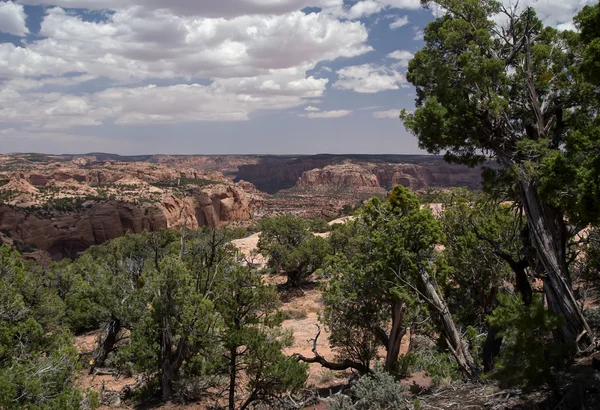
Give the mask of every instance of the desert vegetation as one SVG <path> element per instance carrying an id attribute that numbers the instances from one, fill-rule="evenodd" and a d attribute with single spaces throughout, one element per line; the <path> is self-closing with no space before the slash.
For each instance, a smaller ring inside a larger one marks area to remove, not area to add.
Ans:
<path id="1" fill-rule="evenodd" d="M 473 167 L 494 161 L 494 167 L 484 168 L 483 190 L 447 189 L 418 195 L 401 184 L 355 208 L 341 209 L 352 216 L 333 223 L 285 214 L 262 219 L 255 228 L 233 230 L 217 226 L 189 229 L 186 216 L 181 227 L 126 235 L 89 248 L 75 257 L 43 266 L 22 259 L 14 246 L 0 246 L 0 408 L 33 409 L 92 409 L 101 406 L 158 406 L 168 402 L 209 408 L 246 409 L 256 408 L 299 409 L 319 403 L 329 409 L 514 408 L 599 408 L 600 400 L 597 335 L 600 330 L 600 81 L 600 5 L 585 7 L 575 19 L 578 32 L 545 28 L 532 9 L 507 8 L 492 0 L 438 0 L 446 13 L 425 28 L 425 46 L 410 63 L 407 77 L 417 90 L 416 111 L 400 113 L 406 127 L 416 135 L 422 148 L 436 154 L 444 152 L 446 160 Z M 81 381 L 91 374 L 128 379 L 116 390 L 91 388 Z M 212 179 L 162 179 L 154 183 L 178 190 L 211 185 Z M 316 313 L 305 306 L 283 305 L 310 292 L 317 292 Z M 314 327 L 311 340 L 297 341 L 292 331 L 293 323 Z M 239 238 L 256 240 L 255 249 L 238 249 Z M 53 208 L 81 205 L 69 199 L 60 199 Z M 317 368 L 320 387 L 306 383 Z M 79 343 L 87 335 L 94 335 L 87 349 Z M 120 185 L 123 193 L 137 188 Z"/>

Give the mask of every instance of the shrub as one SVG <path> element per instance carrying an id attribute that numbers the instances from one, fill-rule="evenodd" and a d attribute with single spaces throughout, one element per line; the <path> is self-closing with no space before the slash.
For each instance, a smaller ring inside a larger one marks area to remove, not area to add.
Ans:
<path id="1" fill-rule="evenodd" d="M 395 410 L 408 409 L 409 405 L 405 397 L 407 392 L 407 387 L 398 383 L 392 375 L 384 371 L 381 365 L 375 366 L 374 373 L 365 375 L 359 379 L 349 392 L 349 396 L 341 395 L 331 400 L 329 407 L 330 410 Z"/>
<path id="2" fill-rule="evenodd" d="M 552 383 L 556 371 L 564 368 L 568 363 L 573 351 L 573 347 L 565 344 L 557 344 L 552 335 L 560 327 L 561 320 L 545 309 L 542 295 L 535 295 L 534 300 L 527 307 L 519 297 L 503 295 L 499 297 L 501 305 L 488 317 L 488 325 L 502 329 L 498 335 L 504 338 L 500 355 L 496 362 L 495 371 L 491 374 L 491 378 L 499 380 L 503 386 L 516 386 L 527 390 L 545 383 Z"/>

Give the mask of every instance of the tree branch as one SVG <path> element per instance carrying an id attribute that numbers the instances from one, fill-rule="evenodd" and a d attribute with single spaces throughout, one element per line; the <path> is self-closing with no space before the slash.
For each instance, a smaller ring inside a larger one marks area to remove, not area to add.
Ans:
<path id="1" fill-rule="evenodd" d="M 318 331 L 313 341 L 313 346 L 312 351 L 315 357 L 306 357 L 299 353 L 295 353 L 293 356 L 298 360 L 307 363 L 319 363 L 321 366 L 331 370 L 335 370 L 339 371 L 343 370 L 352 369 L 358 370 L 359 372 L 364 374 L 372 372 L 371 369 L 364 365 L 363 364 L 346 359 L 340 363 L 335 363 L 327 361 L 323 356 L 318 353 L 317 349 L 317 345 L 318 339 L 321 333 L 320 325 L 317 325 Z"/>

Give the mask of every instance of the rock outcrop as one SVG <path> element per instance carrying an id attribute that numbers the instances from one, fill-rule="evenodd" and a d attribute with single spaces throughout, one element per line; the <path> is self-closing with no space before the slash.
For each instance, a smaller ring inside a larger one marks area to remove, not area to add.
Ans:
<path id="1" fill-rule="evenodd" d="M 369 167 L 365 167 L 358 164 L 343 164 L 341 165 L 330 165 L 323 168 L 319 168 L 304 172 L 300 177 L 296 185 L 298 187 L 310 187 L 325 186 L 329 187 L 367 188 L 381 188 L 379 180 Z"/>
<path id="2" fill-rule="evenodd" d="M 189 229 L 203 226 L 216 227 L 232 221 L 246 221 L 252 218 L 251 208 L 245 193 L 239 186 L 215 185 L 206 190 L 200 190 L 187 197 L 167 196 L 160 203 L 141 205 L 120 201 L 90 201 L 83 204 L 81 209 L 64 212 L 40 209 L 35 210 L 6 205 L 0 205 L 0 231 L 3 235 L 28 247 L 48 252 L 52 259 L 73 258 L 89 247 L 122 236 L 128 231 L 138 233 L 168 228 L 182 229 L 185 220 Z"/>
<path id="3" fill-rule="evenodd" d="M 264 157 L 259 163 L 240 166 L 237 177 L 252 182 L 258 189 L 270 193 L 274 193 L 295 187 L 306 189 L 312 186 L 353 187 L 357 188 L 366 187 L 389 189 L 398 184 L 413 188 L 464 186 L 476 188 L 481 186 L 481 173 L 479 169 L 445 163 L 441 157 L 427 156 L 359 155 L 318 155 L 305 157 Z"/>
<path id="4" fill-rule="evenodd" d="M 421 189 L 429 187 L 439 187 L 464 186 L 477 187 L 480 182 L 479 170 L 474 170 L 464 167 L 458 167 L 446 164 L 441 164 L 435 167 L 412 164 L 388 164 L 366 163 L 347 163 L 336 165 L 330 165 L 304 172 L 297 181 L 296 187 L 303 188 L 318 187 L 341 188 L 377 191 L 377 188 L 386 191 L 397 185 L 401 185 L 414 189 Z"/>

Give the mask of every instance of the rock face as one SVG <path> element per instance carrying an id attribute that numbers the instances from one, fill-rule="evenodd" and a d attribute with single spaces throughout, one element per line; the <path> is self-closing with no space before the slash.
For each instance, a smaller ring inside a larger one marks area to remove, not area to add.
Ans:
<path id="1" fill-rule="evenodd" d="M 167 228 L 182 229 L 184 224 L 191 229 L 203 226 L 214 228 L 227 223 L 243 223 L 253 218 L 253 208 L 261 205 L 261 195 L 251 183 L 236 184 L 219 172 L 191 168 L 183 166 L 177 168 L 145 162 L 120 162 L 112 160 L 106 162 L 93 155 L 62 160 L 52 157 L 28 161 L 27 154 L 0 156 L 0 240 L 16 247 L 40 261 L 40 252 L 47 252 L 52 259 L 72 258 L 89 247 L 123 235 L 128 231 L 137 233 Z"/>
<path id="2" fill-rule="evenodd" d="M 299 177 L 296 186 L 304 188 L 317 187 L 368 189 L 377 188 L 388 190 L 397 185 L 402 185 L 409 188 L 418 189 L 433 187 L 468 186 L 473 187 L 478 186 L 480 180 L 479 171 L 461 167 L 454 167 L 445 163 L 435 167 L 431 167 L 413 164 L 386 164 L 366 163 L 358 164 L 348 163 L 350 164 L 331 165 L 306 171 Z"/>
<path id="3" fill-rule="evenodd" d="M 356 164 L 345 164 L 341 165 L 332 165 L 319 169 L 319 168 L 304 172 L 299 179 L 296 185 L 298 187 L 329 186 L 334 187 L 372 188 L 381 188 L 380 183 L 376 175 L 369 168 Z"/>
<path id="4" fill-rule="evenodd" d="M 295 187 L 306 189 L 312 186 L 318 187 L 329 186 L 334 187 L 375 188 L 379 187 L 387 190 L 398 184 L 413 188 L 464 186 L 476 188 L 481 185 L 481 169 L 446 164 L 441 157 L 424 156 L 365 155 L 319 155 L 307 157 L 265 157 L 255 164 L 240 165 L 237 177 L 252 182 L 260 190 L 270 193 L 274 193 Z"/>
<path id="5" fill-rule="evenodd" d="M 168 228 L 182 229 L 184 221 L 190 229 L 202 226 L 217 227 L 228 223 L 243 224 L 252 219 L 284 213 L 293 213 L 308 217 L 333 218 L 346 205 L 355 205 L 376 195 L 383 196 L 395 185 L 399 184 L 414 189 L 460 186 L 476 188 L 481 184 L 480 170 L 446 164 L 441 157 L 412 155 L 348 155 L 276 156 L 244 155 L 240 156 L 162 155 L 122 156 L 111 154 L 94 153 L 84 155 L 0 154 L 0 240 L 23 250 L 34 259 L 73 257 L 88 247 L 122 235 L 127 231 L 138 232 Z"/>
<path id="6" fill-rule="evenodd" d="M 253 216 L 245 193 L 241 188 L 234 186 L 216 185 L 205 191 L 199 191 L 189 197 L 181 198 L 174 196 L 168 196 L 158 203 L 145 206 L 119 201 L 88 202 L 79 210 L 66 212 L 34 210 L 5 205 L 0 206 L 0 233 L 27 246 L 48 252 L 52 259 L 73 258 L 89 247 L 122 236 L 128 231 L 138 233 L 168 228 L 182 229 L 185 219 L 189 229 L 203 226 L 218 227 L 228 222 L 249 220 Z"/>

